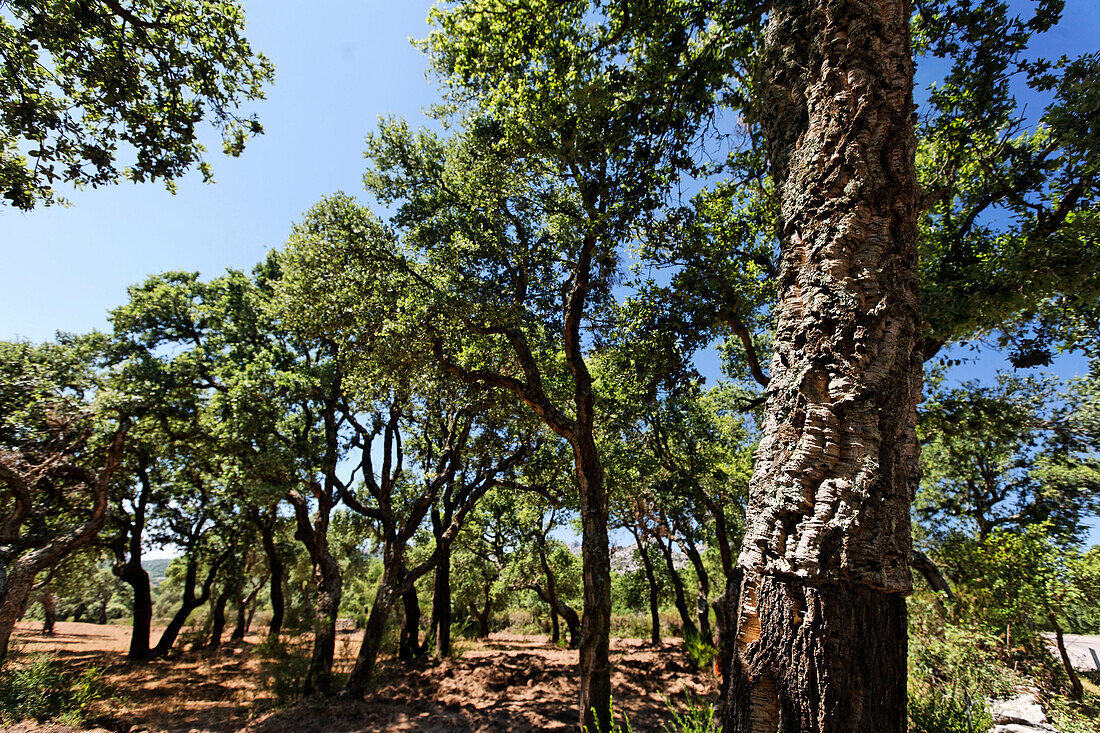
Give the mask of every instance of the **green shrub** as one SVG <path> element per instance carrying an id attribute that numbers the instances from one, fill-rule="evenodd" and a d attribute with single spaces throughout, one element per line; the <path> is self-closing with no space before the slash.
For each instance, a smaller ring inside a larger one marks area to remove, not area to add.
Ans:
<path id="1" fill-rule="evenodd" d="M 273 695 L 279 705 L 291 704 L 302 696 L 310 662 L 308 644 L 290 644 L 278 640 L 268 639 L 257 646 L 257 652 L 264 657 L 262 677 L 264 688 Z"/>
<path id="2" fill-rule="evenodd" d="M 9 661 L 0 668 L 0 721 L 8 723 L 23 719 L 56 720 L 70 724 L 78 724 L 82 719 L 90 704 L 106 695 L 102 669 L 92 666 L 75 676 L 65 671 L 55 659 L 45 654 L 36 654 L 22 661 Z"/>
<path id="3" fill-rule="evenodd" d="M 715 647 L 705 641 L 697 634 L 687 634 L 683 641 L 683 647 L 687 655 L 695 668 L 701 670 L 706 669 L 710 669 L 717 654 Z"/>
<path id="4" fill-rule="evenodd" d="M 713 703 L 704 699 L 695 697 L 689 699 L 686 705 L 679 711 L 666 698 L 666 705 L 672 716 L 672 720 L 664 726 L 667 733 L 720 733 L 721 727 L 716 718 L 717 712 Z"/>
<path id="5" fill-rule="evenodd" d="M 987 733 L 994 723 L 988 709 L 988 700 L 984 698 L 972 698 L 965 692 L 959 693 L 955 687 L 947 691 L 939 687 L 915 687 L 910 686 L 908 708 L 910 733 Z"/>

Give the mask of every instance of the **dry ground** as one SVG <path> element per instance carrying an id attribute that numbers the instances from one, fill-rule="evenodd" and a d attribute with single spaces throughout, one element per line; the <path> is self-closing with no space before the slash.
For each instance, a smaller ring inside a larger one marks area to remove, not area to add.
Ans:
<path id="1" fill-rule="evenodd" d="M 349 733 L 373 731 L 531 731 L 575 729 L 577 718 L 576 652 L 551 646 L 545 637 L 498 633 L 482 643 L 464 642 L 457 659 L 408 663 L 386 660 L 375 688 L 366 700 L 310 701 L 279 707 L 272 692 L 272 663 L 254 651 L 255 639 L 214 652 L 187 652 L 181 658 L 134 665 L 124 658 L 129 636 L 128 627 L 59 622 L 53 638 L 40 635 L 35 625 L 20 625 L 14 638 L 24 651 L 50 651 L 75 670 L 93 664 L 103 669 L 114 698 L 96 704 L 91 713 L 92 725 L 102 731 L 165 733 L 228 733 L 235 730 L 262 733 Z M 660 731 L 670 717 L 665 699 L 680 705 L 689 698 L 714 696 L 713 675 L 693 669 L 677 643 L 655 648 L 636 640 L 612 640 L 614 702 L 617 712 L 627 712 L 634 732 Z M 357 636 L 342 632 L 337 649 L 341 665 L 347 666 L 357 646 Z M 68 733 L 68 727 L 21 724 L 12 733 Z"/>

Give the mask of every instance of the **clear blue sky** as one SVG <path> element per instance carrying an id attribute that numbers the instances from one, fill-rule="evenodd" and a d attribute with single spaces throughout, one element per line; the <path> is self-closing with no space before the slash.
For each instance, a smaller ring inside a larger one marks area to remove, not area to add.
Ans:
<path id="1" fill-rule="evenodd" d="M 227 268 L 247 269 L 285 241 L 291 224 L 322 196 L 340 190 L 360 195 L 365 135 L 374 129 L 379 116 L 397 114 L 415 125 L 428 124 L 422 110 L 438 99 L 434 82 L 425 76 L 426 59 L 408 40 L 426 36 L 429 0 L 319 2 L 307 6 L 286 0 L 246 1 L 249 40 L 276 64 L 276 80 L 266 99 L 255 107 L 266 129 L 237 160 L 222 156 L 216 134 L 207 139 L 217 184 L 204 185 L 195 174 L 182 180 L 174 197 L 157 183 L 60 192 L 72 201 L 72 207 L 41 207 L 28 214 L 0 207 L 0 339 L 47 340 L 57 331 L 83 332 L 107 328 L 107 310 L 126 301 L 126 288 L 152 274 L 170 270 L 198 271 L 212 277 Z M 1054 56 L 1094 47 L 1098 12 L 1097 0 L 1069 0 L 1064 23 L 1040 41 L 1039 51 Z M 986 378 L 1005 364 L 995 356 L 968 364 L 958 373 L 961 378 Z M 1083 361 L 1061 361 L 1058 371 L 1067 376 L 1083 369 Z M 712 355 L 702 367 L 705 374 L 714 372 Z M 1093 530 L 1092 542 L 1100 542 L 1100 528 Z"/>

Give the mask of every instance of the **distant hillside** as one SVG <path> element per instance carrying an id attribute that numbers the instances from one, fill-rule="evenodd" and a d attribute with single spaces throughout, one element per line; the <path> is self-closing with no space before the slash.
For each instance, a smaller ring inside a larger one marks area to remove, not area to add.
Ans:
<path id="1" fill-rule="evenodd" d="M 142 560 L 142 566 L 150 576 L 151 585 L 156 586 L 165 580 L 167 567 L 173 559 L 169 558 L 160 558 L 158 559 Z"/>

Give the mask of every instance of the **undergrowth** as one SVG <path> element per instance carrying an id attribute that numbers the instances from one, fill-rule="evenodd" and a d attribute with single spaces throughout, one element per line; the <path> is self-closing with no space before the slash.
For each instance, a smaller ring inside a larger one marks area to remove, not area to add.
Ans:
<path id="1" fill-rule="evenodd" d="M 54 721 L 75 726 L 83 721 L 88 708 L 94 701 L 107 697 L 102 669 L 94 666 L 87 667 L 78 675 L 69 674 L 51 655 L 34 654 L 22 659 L 10 660 L 0 666 L 0 721 L 7 725 L 20 720 Z"/>

